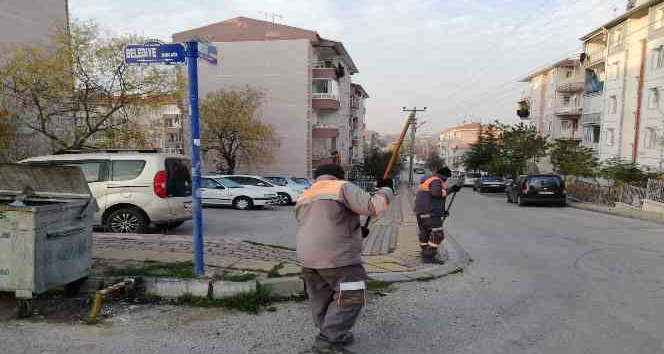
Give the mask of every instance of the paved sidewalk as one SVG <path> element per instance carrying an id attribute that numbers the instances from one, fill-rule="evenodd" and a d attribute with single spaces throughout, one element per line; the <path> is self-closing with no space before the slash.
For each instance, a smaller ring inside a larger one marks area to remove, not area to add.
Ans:
<path id="1" fill-rule="evenodd" d="M 664 214 L 651 213 L 627 207 L 611 207 L 603 205 L 583 202 L 570 202 L 568 205 L 575 208 L 592 211 L 618 216 L 664 224 Z"/>
<path id="2" fill-rule="evenodd" d="M 369 273 L 377 274 L 402 273 L 412 273 L 430 270 L 437 267 L 429 264 L 422 264 L 419 255 L 419 247 L 415 236 L 416 220 L 412 208 L 414 197 L 412 191 L 404 188 L 394 202 L 391 210 L 386 214 L 372 223 L 372 233 L 365 242 L 365 252 L 364 261 Z M 148 261 L 171 262 L 193 260 L 191 237 L 184 236 L 141 234 L 119 234 L 97 233 L 94 236 L 94 253 L 95 267 L 99 269 L 110 266 L 136 265 Z M 278 271 L 282 275 L 299 274 L 301 270 L 294 250 L 242 241 L 230 240 L 216 237 L 214 241 L 205 242 L 205 262 L 208 267 L 267 272 L 279 265 L 284 266 Z M 443 245 L 453 245 L 456 253 L 463 252 L 450 236 Z M 446 258 L 449 252 L 442 250 L 442 257 Z"/>

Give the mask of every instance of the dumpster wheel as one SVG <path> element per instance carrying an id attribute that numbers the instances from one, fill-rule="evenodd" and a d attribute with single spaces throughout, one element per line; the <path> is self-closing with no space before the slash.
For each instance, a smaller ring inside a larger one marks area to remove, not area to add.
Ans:
<path id="1" fill-rule="evenodd" d="M 32 315 L 33 301 L 32 299 L 17 299 L 17 316 L 20 318 L 26 318 Z"/>

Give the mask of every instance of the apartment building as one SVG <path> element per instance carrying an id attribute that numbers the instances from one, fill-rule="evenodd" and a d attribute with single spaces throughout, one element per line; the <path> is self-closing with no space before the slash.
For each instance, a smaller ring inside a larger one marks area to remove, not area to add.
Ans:
<path id="1" fill-rule="evenodd" d="M 239 17 L 174 34 L 172 39 L 179 42 L 195 37 L 203 38 L 215 44 L 219 48 L 220 59 L 219 66 L 199 65 L 199 92 L 202 98 L 214 90 L 250 87 L 261 90 L 265 93 L 265 100 L 260 113 L 261 120 L 273 126 L 280 143 L 272 162 L 258 165 L 241 162 L 238 171 L 256 173 L 279 173 L 310 177 L 314 168 L 336 154 L 347 169 L 362 155 L 361 130 L 364 126 L 365 101 L 368 96 L 362 87 L 352 85 L 351 76 L 359 71 L 341 42 L 323 38 L 314 31 L 243 17 Z M 353 137 L 357 137 L 357 143 L 353 142 Z"/>
<path id="2" fill-rule="evenodd" d="M 185 145 L 183 124 L 183 114 L 176 95 L 171 93 L 145 95 L 133 98 L 131 104 L 125 110 L 130 116 L 130 121 L 124 125 L 122 131 L 111 130 L 96 134 L 89 139 L 92 146 L 110 148 L 150 148 L 157 149 L 163 152 L 181 154 L 185 153 Z M 106 105 L 103 99 L 99 99 L 98 106 L 103 109 Z"/>
<path id="3" fill-rule="evenodd" d="M 521 119 L 534 125 L 542 135 L 546 136 L 551 140 L 564 139 L 581 140 L 582 136 L 579 127 L 579 122 L 582 112 L 583 96 L 585 73 L 578 58 L 566 58 L 536 70 L 521 81 L 529 84 L 520 103 Z"/>
<path id="4" fill-rule="evenodd" d="M 480 123 L 474 122 L 469 123 L 464 123 L 460 125 L 443 130 L 440 134 L 440 152 L 442 157 L 451 168 L 458 169 L 462 167 L 465 154 L 470 150 L 470 145 L 477 142 L 481 133 L 482 127 Z"/>
<path id="5" fill-rule="evenodd" d="M 350 103 L 351 109 L 350 134 L 351 144 L 349 153 L 351 161 L 350 160 L 351 165 L 358 165 L 364 163 L 364 141 L 365 137 L 364 133 L 366 129 L 366 100 L 369 96 L 361 85 L 355 83 L 351 83 L 351 99 Z"/>
<path id="6" fill-rule="evenodd" d="M 585 97 L 589 100 L 584 105 L 584 126 L 593 127 L 593 140 L 598 142 L 601 160 L 615 157 L 634 162 L 653 169 L 662 169 L 664 162 L 664 113 L 661 108 L 661 93 L 664 88 L 664 6 L 663 0 L 649 0 L 630 3 L 626 12 L 581 38 L 584 48 L 582 56 L 589 71 L 586 80 L 586 90 L 594 88 L 595 92 L 586 92 Z M 598 130 L 600 134 L 600 140 L 594 134 Z"/>

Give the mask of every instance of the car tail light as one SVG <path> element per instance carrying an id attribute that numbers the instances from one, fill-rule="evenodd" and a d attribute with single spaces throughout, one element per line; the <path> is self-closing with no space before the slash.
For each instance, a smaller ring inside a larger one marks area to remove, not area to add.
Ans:
<path id="1" fill-rule="evenodd" d="M 153 186 L 155 195 L 156 195 L 161 198 L 166 198 L 167 196 L 166 181 L 166 171 L 162 170 L 156 173 L 154 177 L 154 181 Z"/>
<path id="2" fill-rule="evenodd" d="M 524 185 L 522 189 L 522 193 L 525 194 L 527 194 L 529 191 L 529 189 L 527 185 Z"/>

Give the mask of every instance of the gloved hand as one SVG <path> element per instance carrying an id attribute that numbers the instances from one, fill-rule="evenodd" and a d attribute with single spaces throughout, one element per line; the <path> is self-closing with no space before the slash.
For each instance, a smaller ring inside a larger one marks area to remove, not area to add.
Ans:
<path id="1" fill-rule="evenodd" d="M 394 185 L 393 180 L 388 178 L 389 179 L 381 179 L 377 181 L 377 183 L 376 187 L 378 188 L 382 188 L 386 187 L 392 189 L 390 190 L 394 191 Z"/>
<path id="2" fill-rule="evenodd" d="M 368 237 L 370 233 L 370 229 L 366 227 L 362 226 L 361 228 L 362 238 L 366 238 Z"/>
<path id="3" fill-rule="evenodd" d="M 456 185 L 451 186 L 449 190 L 451 194 L 452 193 L 460 192 L 461 188 L 458 184 L 454 184 Z"/>
<path id="4" fill-rule="evenodd" d="M 442 216 L 444 218 L 450 217 L 448 216 L 450 215 L 449 212 L 447 210 L 443 210 L 442 213 L 441 217 Z"/>

